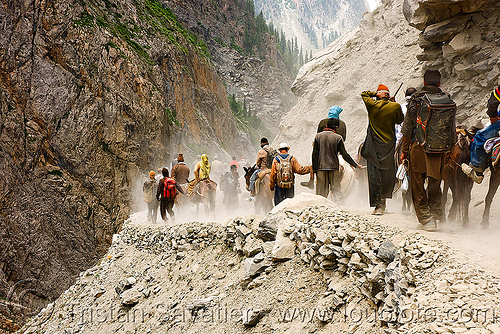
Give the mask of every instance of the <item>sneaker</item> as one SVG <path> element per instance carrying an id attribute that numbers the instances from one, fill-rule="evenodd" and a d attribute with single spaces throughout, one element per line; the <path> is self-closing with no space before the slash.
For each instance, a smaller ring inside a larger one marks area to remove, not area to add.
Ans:
<path id="1" fill-rule="evenodd" d="M 462 171 L 475 182 L 479 184 L 481 183 L 484 178 L 484 176 L 483 175 L 479 175 L 471 166 L 465 163 L 462 163 L 461 166 Z"/>
<path id="2" fill-rule="evenodd" d="M 306 187 L 312 190 L 314 189 L 314 184 L 311 182 L 300 182 L 300 185 L 304 187 Z"/>
<path id="3" fill-rule="evenodd" d="M 385 209 L 383 204 L 377 204 L 373 212 L 371 213 L 374 215 L 381 215 L 383 214 Z"/>

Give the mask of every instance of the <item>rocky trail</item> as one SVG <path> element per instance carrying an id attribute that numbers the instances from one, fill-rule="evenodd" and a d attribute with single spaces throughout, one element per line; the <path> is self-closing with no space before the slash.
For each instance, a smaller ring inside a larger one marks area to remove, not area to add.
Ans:
<path id="1" fill-rule="evenodd" d="M 349 197 L 343 207 L 327 200 L 304 192 L 279 205 L 264 217 L 249 214 L 216 222 L 181 222 L 151 226 L 143 213 L 133 214 L 114 238 L 109 251 L 96 266 L 82 273 L 73 286 L 29 322 L 22 330 L 26 333 L 209 333 L 449 333 L 500 333 L 497 302 L 500 295 L 500 257 L 495 250 L 500 231 L 493 218 L 490 230 L 480 230 L 474 219 L 480 206 L 471 210 L 471 228 L 463 231 L 459 223 L 449 222 L 438 233 L 419 231 L 413 214 L 400 213 L 398 201 L 394 199 L 389 206 L 389 212 L 379 218 L 373 217 L 358 198 L 358 208 L 349 205 Z M 483 195 L 475 191 L 472 202 Z M 251 209 L 250 203 L 245 203 L 242 210 Z"/>

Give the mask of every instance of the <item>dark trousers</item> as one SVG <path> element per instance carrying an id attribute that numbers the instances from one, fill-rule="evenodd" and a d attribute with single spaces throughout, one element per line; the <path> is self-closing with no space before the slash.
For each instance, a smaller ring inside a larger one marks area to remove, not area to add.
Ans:
<path id="1" fill-rule="evenodd" d="M 173 208 L 175 200 L 173 199 L 161 198 L 160 205 L 160 211 L 161 217 L 164 221 L 167 219 L 166 212 L 168 212 L 171 218 L 174 218 L 174 215 Z"/>
<path id="2" fill-rule="evenodd" d="M 441 181 L 430 177 L 427 177 L 425 173 L 416 173 L 410 164 L 410 180 L 412 196 L 416 214 L 419 221 L 422 225 L 430 221 L 433 217 L 440 220 L 443 218 L 442 201 Z M 427 189 L 425 189 L 424 184 L 427 178 Z"/>
<path id="3" fill-rule="evenodd" d="M 274 199 L 275 205 L 277 205 L 287 198 L 293 198 L 294 196 L 294 186 L 293 186 L 290 188 L 282 188 L 276 185 L 274 191 Z"/>
<path id="4" fill-rule="evenodd" d="M 340 175 L 339 170 L 320 170 L 316 172 L 316 195 L 320 195 L 326 198 L 328 197 L 330 191 L 331 191 L 336 201 L 340 200 L 342 198 L 342 194 L 340 190 Z"/>
<path id="5" fill-rule="evenodd" d="M 393 166 L 387 170 L 382 170 L 378 168 L 372 163 L 368 161 L 367 164 L 367 168 L 369 188 L 369 194 L 370 206 L 374 207 L 378 204 L 382 204 L 386 198 L 392 198 L 392 194 L 394 189 L 396 179 L 395 172 L 395 166 Z"/>

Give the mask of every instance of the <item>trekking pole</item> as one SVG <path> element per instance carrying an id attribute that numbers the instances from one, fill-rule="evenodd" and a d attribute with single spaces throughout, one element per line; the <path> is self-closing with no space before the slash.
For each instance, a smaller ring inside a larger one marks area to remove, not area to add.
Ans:
<path id="1" fill-rule="evenodd" d="M 397 94 L 401 88 L 403 84 L 403 82 L 402 82 L 399 87 L 395 93 L 392 98 L 395 99 L 395 98 Z"/>

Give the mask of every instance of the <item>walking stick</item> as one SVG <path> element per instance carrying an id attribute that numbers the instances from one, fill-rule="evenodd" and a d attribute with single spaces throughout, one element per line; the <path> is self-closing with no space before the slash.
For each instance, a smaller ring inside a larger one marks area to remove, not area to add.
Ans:
<path id="1" fill-rule="evenodd" d="M 397 90 L 391 99 L 394 100 L 395 100 L 395 98 L 397 94 L 401 88 L 403 84 L 403 82 L 402 82 Z"/>

